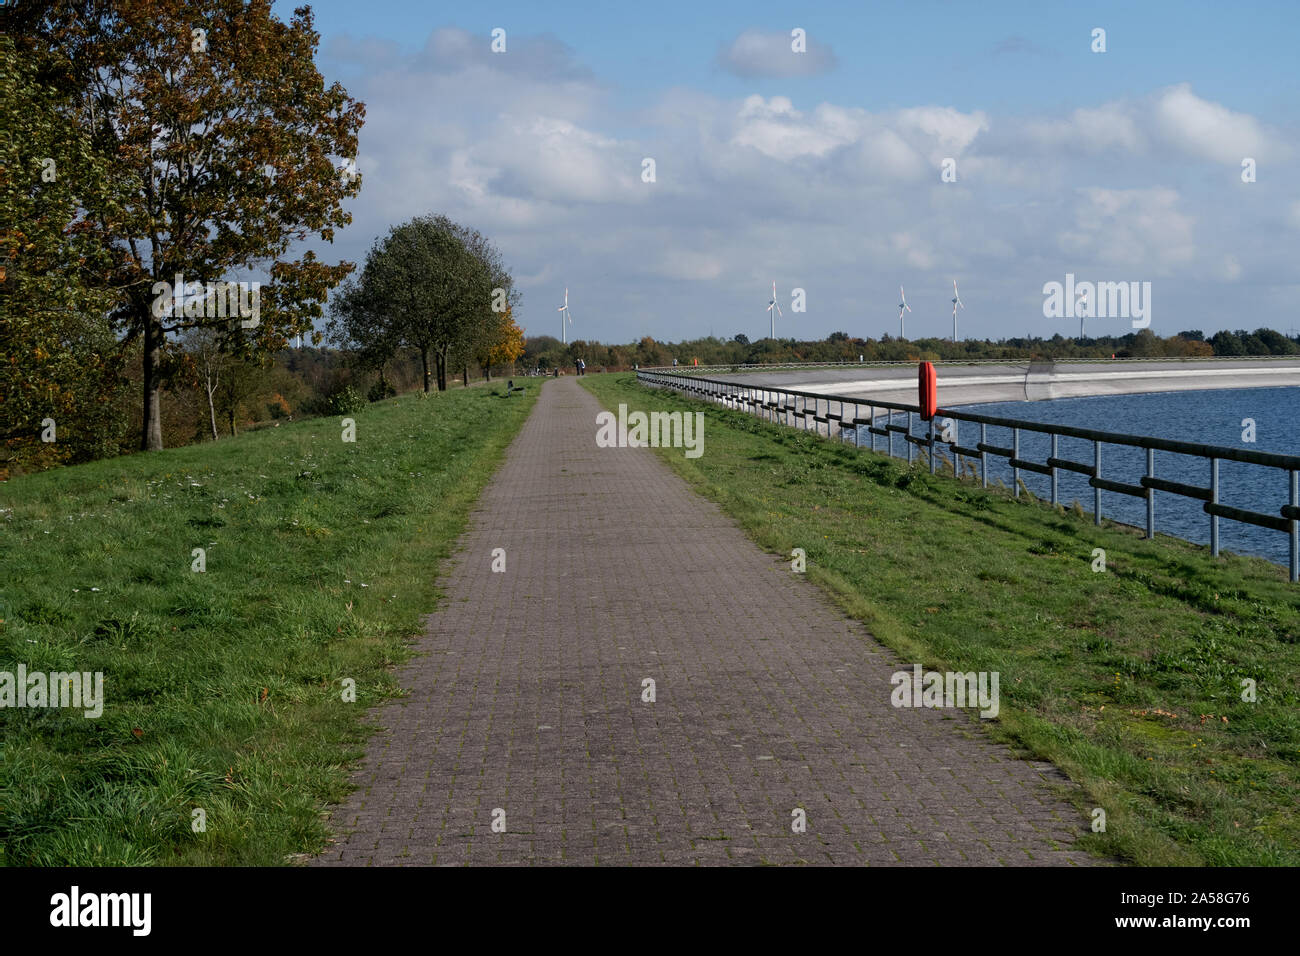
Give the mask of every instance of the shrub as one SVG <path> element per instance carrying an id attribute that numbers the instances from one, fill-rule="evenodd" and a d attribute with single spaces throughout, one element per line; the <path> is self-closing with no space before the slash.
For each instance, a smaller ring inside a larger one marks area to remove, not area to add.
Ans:
<path id="1" fill-rule="evenodd" d="M 292 411 L 290 405 L 282 395 L 277 392 L 272 397 L 267 403 L 268 411 L 272 419 L 282 419 L 289 418 Z"/>
<path id="2" fill-rule="evenodd" d="M 371 386 L 367 393 L 367 397 L 370 402 L 378 402 L 396 396 L 397 392 L 396 388 L 385 378 L 381 378 Z"/>
<path id="3" fill-rule="evenodd" d="M 327 401 L 328 409 L 330 414 L 346 414 L 358 412 L 365 407 L 366 402 L 358 391 L 352 385 L 347 385 L 332 394 Z"/>

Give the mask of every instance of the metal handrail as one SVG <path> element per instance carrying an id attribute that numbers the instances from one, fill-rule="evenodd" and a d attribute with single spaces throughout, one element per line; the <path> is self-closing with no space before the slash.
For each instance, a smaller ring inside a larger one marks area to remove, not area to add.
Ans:
<path id="1" fill-rule="evenodd" d="M 765 385 L 751 385 L 656 369 L 637 370 L 637 380 L 651 385 L 700 394 L 723 401 L 742 400 L 756 413 L 760 406 L 769 413 L 769 420 L 780 421 L 779 414 L 785 413 L 784 425 L 797 416 L 807 430 L 809 416 L 819 425 L 837 421 L 841 428 L 852 427 L 856 445 L 859 426 L 866 425 L 874 452 L 876 434 L 888 437 L 887 453 L 893 458 L 893 434 L 902 432 L 910 464 L 914 446 L 928 446 L 930 471 L 936 470 L 935 444 L 945 444 L 954 456 L 954 475 L 960 476 L 961 458 L 979 458 L 982 486 L 988 487 L 988 455 L 1005 458 L 1012 469 L 1014 495 L 1019 496 L 1019 471 L 1026 470 L 1050 476 L 1052 505 L 1058 504 L 1058 472 L 1064 470 L 1085 474 L 1094 490 L 1094 523 L 1102 524 L 1102 490 L 1144 498 L 1147 504 L 1147 538 L 1155 538 L 1155 491 L 1202 501 L 1210 522 L 1211 554 L 1219 556 L 1219 518 L 1287 532 L 1290 537 L 1290 581 L 1300 581 L 1300 456 L 1257 451 L 1023 420 L 941 408 L 933 416 L 980 425 L 980 442 L 973 448 L 959 445 L 957 441 L 937 442 L 933 422 L 926 435 L 913 436 L 913 416 L 920 413 L 919 405 L 876 399 L 854 398 Z M 1289 502 L 1275 515 L 1227 506 L 1219 501 L 1219 461 L 1228 460 L 1289 471 Z M 1200 487 L 1155 477 L 1155 451 L 1163 451 L 1204 459 L 1210 463 L 1210 487 Z M 1146 449 L 1146 473 L 1136 485 L 1105 478 L 1102 473 L 1102 446 L 1108 444 Z M 1023 459 L 1020 453 L 1020 430 L 1045 434 L 1051 437 L 1051 453 L 1044 464 Z M 1087 464 L 1058 457 L 1058 437 L 1070 437 L 1094 442 L 1093 463 Z M 1012 430 L 1013 446 L 1008 448 L 987 443 L 987 425 Z M 876 408 L 889 411 L 889 420 L 883 429 L 876 427 Z M 907 413 L 907 428 L 892 423 L 894 413 Z M 840 405 L 839 415 L 832 414 L 832 402 Z M 865 419 L 859 413 L 863 405 L 870 411 Z M 854 415 L 847 417 L 847 405 L 854 405 Z M 826 412 L 822 415 L 820 403 L 826 402 Z"/>
<path id="2" fill-rule="evenodd" d="M 1300 365 L 1300 354 L 1294 355 L 1213 356 L 1158 356 L 1111 358 L 1097 357 L 1057 357 L 1042 359 L 1027 356 L 1000 358 L 952 358 L 931 360 L 933 365 L 1006 365 L 1029 364 L 1036 361 L 1049 361 L 1059 364 L 1109 364 L 1163 362 L 1195 363 L 1214 362 L 1289 362 Z M 723 370 L 739 373 L 753 371 L 765 372 L 786 369 L 816 369 L 917 366 L 918 359 L 874 360 L 858 362 L 850 360 L 798 363 L 723 363 L 712 365 L 647 366 L 637 370 L 642 371 L 696 377 L 699 373 Z"/>

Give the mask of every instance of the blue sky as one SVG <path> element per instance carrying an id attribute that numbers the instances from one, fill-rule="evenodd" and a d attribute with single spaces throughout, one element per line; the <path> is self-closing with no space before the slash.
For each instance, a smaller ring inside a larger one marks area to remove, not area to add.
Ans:
<path id="1" fill-rule="evenodd" d="M 358 163 L 365 184 L 334 252 L 356 260 L 388 226 L 417 214 L 440 211 L 495 238 L 524 293 L 519 318 L 530 334 L 559 332 L 557 308 L 568 285 L 575 319 L 570 336 L 607 341 L 766 334 L 766 302 L 774 280 L 787 318 L 777 333 L 818 338 L 838 329 L 869 337 L 897 331 L 898 285 L 908 287 L 910 336 L 950 334 L 952 278 L 961 282 L 963 334 L 991 336 L 1077 332 L 1077 320 L 1044 318 L 1042 287 L 1072 271 L 1080 280 L 1152 282 L 1152 331 L 1299 326 L 1295 251 L 1300 247 L 1300 150 L 1295 63 L 1300 5 L 1281 3 L 1217 6 L 1206 3 L 707 3 L 604 4 L 492 3 L 471 7 L 382 0 L 312 3 L 322 37 L 321 69 L 368 104 Z M 807 53 L 789 53 L 790 30 L 806 30 Z M 1121 318 L 1096 318 L 1090 329 L 1128 331 Z M 507 30 L 504 55 L 488 49 L 496 26 Z M 1256 182 L 1240 181 L 1244 157 L 1256 159 Z M 1106 53 L 1091 51 L 1093 28 L 1106 30 Z M 791 312 L 793 289 L 805 290 L 807 312 Z M 957 182 L 941 182 L 941 163 L 954 160 Z M 656 162 L 656 182 L 640 180 L 645 157 Z"/>

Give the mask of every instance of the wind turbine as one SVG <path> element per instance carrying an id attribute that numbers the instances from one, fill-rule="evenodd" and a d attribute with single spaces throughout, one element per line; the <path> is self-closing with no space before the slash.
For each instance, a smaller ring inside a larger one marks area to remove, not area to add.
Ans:
<path id="1" fill-rule="evenodd" d="M 952 300 L 953 306 L 952 321 L 953 319 L 953 338 L 954 344 L 957 340 L 957 326 L 956 315 L 958 307 L 964 308 L 964 303 L 961 302 L 957 288 L 957 282 L 954 278 L 954 296 Z"/>
<path id="2" fill-rule="evenodd" d="M 775 319 L 779 314 L 783 319 L 783 315 L 777 302 L 775 281 L 773 282 L 772 291 L 772 297 L 766 310 L 771 314 L 771 338 L 775 339 Z"/>
<path id="3" fill-rule="evenodd" d="M 900 338 L 905 339 L 904 311 L 908 312 L 912 311 L 906 303 L 903 287 L 900 285 L 900 325 Z"/>
<path id="4" fill-rule="evenodd" d="M 556 310 L 564 314 L 562 317 L 562 340 L 563 344 L 567 344 L 567 330 L 566 319 L 568 324 L 572 323 L 571 315 L 568 304 L 568 292 L 566 286 L 564 298 L 564 305 Z"/>

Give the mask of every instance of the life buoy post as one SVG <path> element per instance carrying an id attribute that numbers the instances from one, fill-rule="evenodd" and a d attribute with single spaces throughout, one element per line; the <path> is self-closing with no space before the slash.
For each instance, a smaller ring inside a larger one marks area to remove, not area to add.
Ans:
<path id="1" fill-rule="evenodd" d="M 935 451 L 935 426 L 933 421 L 937 408 L 937 375 L 932 362 L 924 361 L 919 364 L 918 383 L 920 415 L 923 420 L 929 423 L 929 461 L 931 475 L 936 472 Z"/>
<path id="2" fill-rule="evenodd" d="M 937 409 L 937 378 L 935 368 L 931 362 L 926 361 L 919 364 L 919 398 L 920 414 L 922 419 L 928 421 L 932 420 Z"/>

